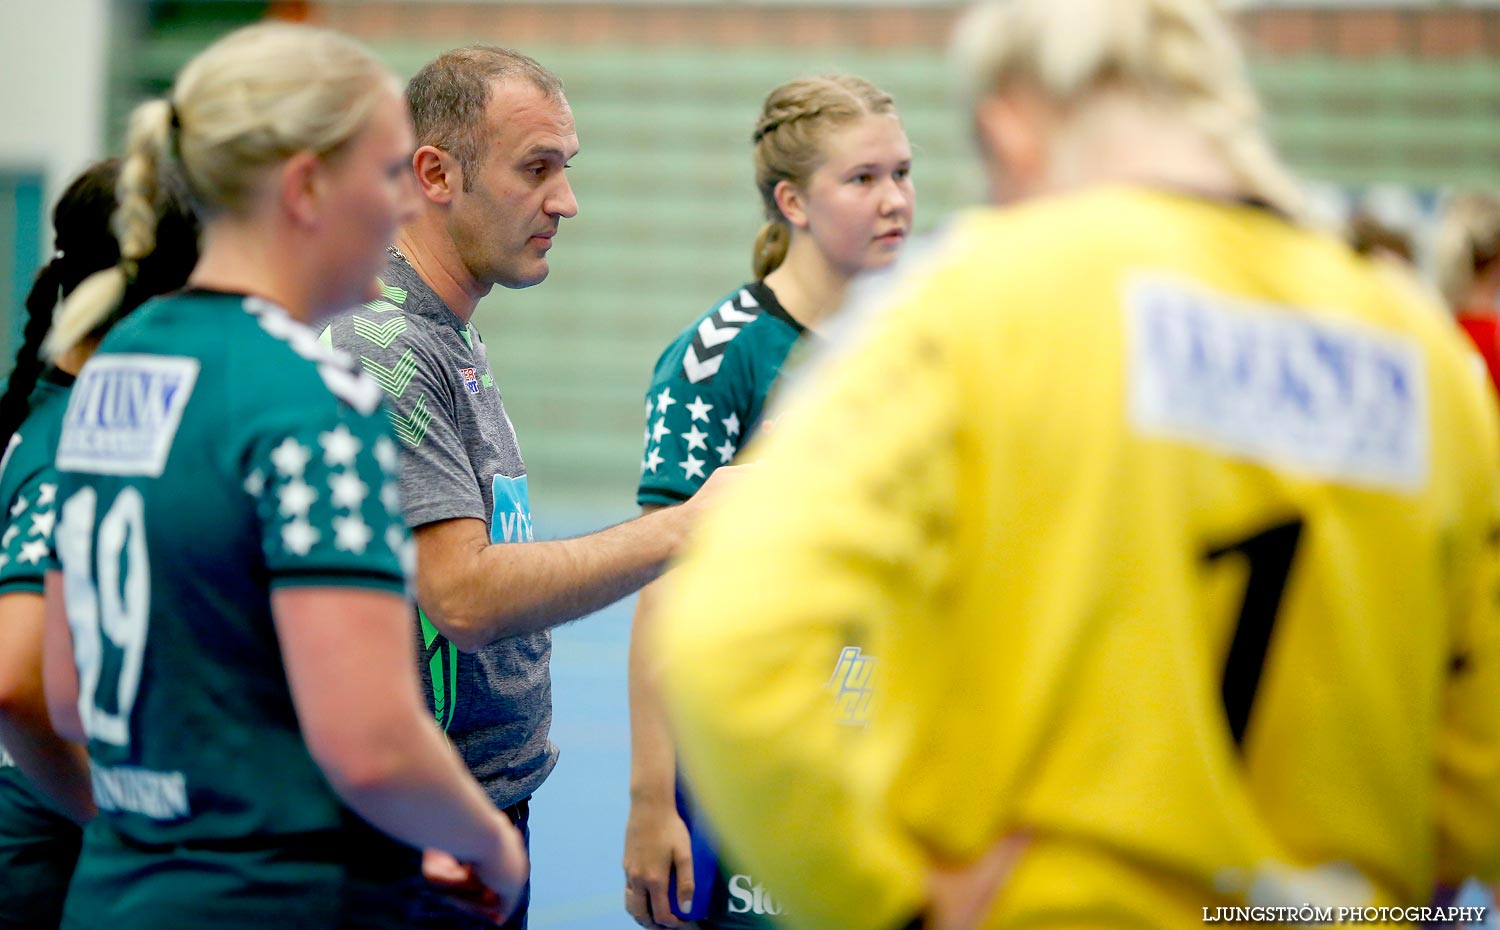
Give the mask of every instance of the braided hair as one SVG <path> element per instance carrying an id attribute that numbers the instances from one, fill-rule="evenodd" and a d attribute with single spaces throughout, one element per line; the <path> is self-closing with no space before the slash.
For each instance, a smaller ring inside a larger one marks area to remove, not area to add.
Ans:
<path id="1" fill-rule="evenodd" d="M 93 164 L 69 184 L 52 212 L 55 248 L 50 259 L 38 272 L 25 302 L 27 316 L 23 339 L 0 401 L 0 448 L 4 447 L 29 414 L 31 394 L 46 368 L 41 346 L 53 326 L 58 300 L 71 294 L 85 279 L 120 262 L 119 247 L 110 225 L 117 206 L 115 191 L 120 173 L 120 161 L 112 159 Z M 90 328 L 83 338 L 100 338 L 118 319 L 152 296 L 182 287 L 197 259 L 197 222 L 181 200 L 172 199 L 157 233 L 161 247 L 138 267 L 135 280 L 113 312 Z"/>
<path id="2" fill-rule="evenodd" d="M 829 130 L 865 116 L 895 114 L 894 98 L 863 79 L 849 75 L 829 75 L 790 81 L 773 89 L 766 98 L 753 134 L 755 179 L 768 218 L 756 239 L 751 263 L 756 279 L 761 281 L 784 262 L 790 242 L 790 227 L 776 202 L 775 189 L 782 180 L 804 186 L 823 160 L 823 145 Z"/>

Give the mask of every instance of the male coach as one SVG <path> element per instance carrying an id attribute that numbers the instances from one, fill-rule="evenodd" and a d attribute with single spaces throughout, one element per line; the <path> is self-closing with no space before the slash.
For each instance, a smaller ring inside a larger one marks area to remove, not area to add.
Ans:
<path id="1" fill-rule="evenodd" d="M 678 547 L 703 498 L 580 538 L 533 543 L 525 465 L 479 334 L 470 322 L 477 303 L 496 285 L 518 289 L 539 284 L 548 274 L 547 254 L 562 221 L 579 210 L 565 172 L 579 146 L 573 116 L 558 78 L 527 55 L 479 45 L 447 52 L 423 68 L 406 88 L 418 144 L 411 163 L 423 207 L 417 219 L 402 229 L 381 282 L 382 297 L 334 320 L 324 337 L 356 357 L 384 390 L 402 447 L 400 492 L 416 544 L 422 663 L 436 717 L 492 799 L 526 832 L 529 798 L 555 765 L 558 749 L 547 739 L 551 713 L 549 628 L 600 609 L 655 578 Z M 431 896 L 419 926 L 449 928 L 481 926 L 439 895 Z M 507 928 L 525 926 L 526 899 Z"/>

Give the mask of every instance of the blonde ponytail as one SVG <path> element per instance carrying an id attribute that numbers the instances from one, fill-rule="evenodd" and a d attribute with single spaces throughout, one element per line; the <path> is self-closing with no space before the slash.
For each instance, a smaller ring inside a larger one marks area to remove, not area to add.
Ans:
<path id="1" fill-rule="evenodd" d="M 120 247 L 120 263 L 86 278 L 63 304 L 42 347 L 43 354 L 54 362 L 104 323 L 123 301 L 128 287 L 135 278 L 141 260 L 150 255 L 155 248 L 159 217 L 158 206 L 162 184 L 160 174 L 170 140 L 172 106 L 166 100 L 152 100 L 138 106 L 132 113 L 126 146 L 128 150 L 121 164 L 116 194 L 118 205 L 113 218 L 114 231 Z"/>
<path id="2" fill-rule="evenodd" d="M 169 98 L 142 103 L 132 115 L 118 187 L 114 229 L 120 248 L 120 265 L 85 279 L 64 304 L 43 349 L 53 359 L 105 324 L 124 298 L 140 263 L 156 250 L 159 214 L 169 193 L 184 192 L 199 212 L 208 216 L 247 209 L 266 174 L 299 150 L 326 155 L 350 140 L 364 126 L 381 97 L 395 87 L 395 78 L 367 48 L 332 31 L 290 23 L 268 22 L 234 31 L 198 54 L 180 71 Z"/>
<path id="3" fill-rule="evenodd" d="M 766 222 L 756 237 L 752 259 L 753 274 L 756 280 L 762 280 L 782 265 L 787 255 L 790 242 L 790 229 L 783 218 Z"/>

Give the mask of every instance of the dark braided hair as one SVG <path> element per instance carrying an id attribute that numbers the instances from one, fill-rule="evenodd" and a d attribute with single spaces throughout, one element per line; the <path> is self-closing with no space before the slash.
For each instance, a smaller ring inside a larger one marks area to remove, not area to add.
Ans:
<path id="1" fill-rule="evenodd" d="M 56 305 L 90 275 L 119 263 L 119 248 L 111 224 L 117 205 L 115 190 L 121 165 L 116 158 L 92 164 L 67 187 L 52 213 L 56 252 L 38 272 L 25 302 L 27 317 L 23 339 L 0 402 L 0 448 L 4 448 L 29 413 L 31 395 L 46 366 L 39 349 L 51 328 Z M 98 339 L 120 318 L 151 297 L 182 287 L 197 260 L 197 222 L 180 197 L 171 197 L 159 230 L 159 245 L 155 252 L 142 262 L 122 304 L 88 335 Z"/>

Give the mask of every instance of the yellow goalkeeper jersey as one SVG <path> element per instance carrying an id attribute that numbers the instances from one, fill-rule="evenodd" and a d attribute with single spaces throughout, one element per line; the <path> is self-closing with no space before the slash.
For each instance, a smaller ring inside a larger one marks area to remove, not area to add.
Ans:
<path id="1" fill-rule="evenodd" d="M 665 686 L 687 770 L 727 848 L 775 888 L 785 924 L 806 930 L 895 930 L 923 910 L 927 865 L 969 861 L 1012 830 L 1034 837 L 984 926 L 1190 927 L 1221 906 L 1423 905 L 1436 885 L 1500 868 L 1500 430 L 1476 364 L 1447 317 L 1390 272 L 1263 209 L 1158 190 L 1106 187 L 962 217 L 845 350 L 817 372 L 758 452 L 763 464 L 706 521 L 671 584 L 658 632 Z M 828 657 L 853 640 L 878 657 L 871 725 L 857 732 L 833 719 Z"/>

